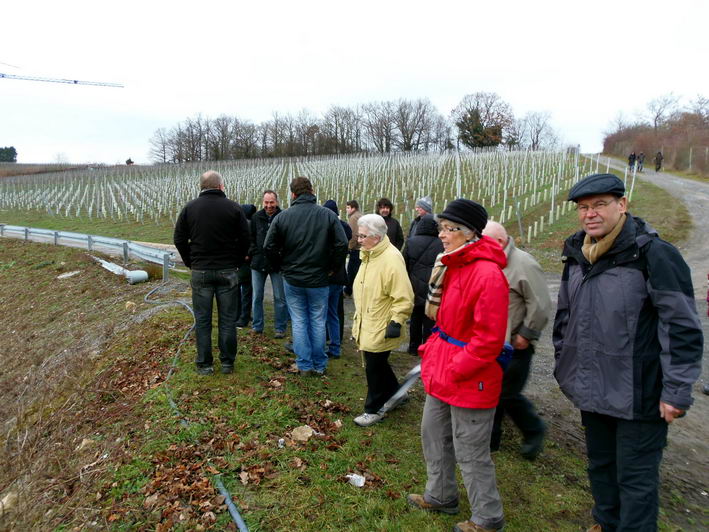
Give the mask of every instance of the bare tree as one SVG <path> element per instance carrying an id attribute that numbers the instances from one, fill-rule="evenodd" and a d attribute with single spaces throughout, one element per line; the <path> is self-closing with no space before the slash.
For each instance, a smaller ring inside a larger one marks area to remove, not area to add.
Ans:
<path id="1" fill-rule="evenodd" d="M 230 159 L 232 155 L 233 134 L 232 123 L 232 118 L 222 115 L 213 120 L 205 119 L 205 127 L 207 134 L 207 146 L 208 144 L 207 157 L 208 160 L 221 160 Z"/>
<path id="2" fill-rule="evenodd" d="M 524 119 L 526 127 L 526 136 L 528 140 L 528 146 L 531 150 L 536 151 L 547 147 L 551 147 L 555 144 L 557 139 L 553 129 L 550 123 L 551 115 L 547 112 L 531 112 L 526 114 Z"/>
<path id="3" fill-rule="evenodd" d="M 158 128 L 155 132 L 150 141 L 150 147 L 149 155 L 154 162 L 159 163 L 167 163 L 169 160 L 169 145 L 170 139 L 168 133 L 164 128 Z"/>
<path id="4" fill-rule="evenodd" d="M 396 143 L 402 151 L 419 151 L 422 141 L 429 135 L 433 122 L 435 112 L 431 103 L 426 99 L 420 99 L 413 101 L 404 99 L 400 99 L 397 103 L 393 114 L 394 122 L 398 135 Z"/>
<path id="5" fill-rule="evenodd" d="M 387 153 L 391 151 L 393 143 L 395 127 L 394 106 L 393 102 L 377 102 L 373 103 L 362 105 L 362 122 L 366 138 L 378 153 Z"/>
<path id="6" fill-rule="evenodd" d="M 657 132 L 659 126 L 663 124 L 677 108 L 680 99 L 671 92 L 650 101 L 647 106 L 649 117 L 655 132 Z"/>

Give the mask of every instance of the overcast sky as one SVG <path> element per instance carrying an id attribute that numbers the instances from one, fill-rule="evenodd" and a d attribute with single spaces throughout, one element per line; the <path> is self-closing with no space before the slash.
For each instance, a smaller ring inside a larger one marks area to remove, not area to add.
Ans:
<path id="1" fill-rule="evenodd" d="M 621 110 L 630 119 L 653 98 L 671 91 L 688 101 L 701 94 L 709 97 L 709 39 L 705 28 L 709 17 L 709 2 L 704 0 L 522 1 L 469 1 L 359 0 L 355 2 L 317 1 L 195 1 L 50 2 L 28 0 L 4 4 L 0 48 L 0 73 L 123 83 L 122 89 L 0 79 L 0 146 L 16 146 L 20 162 L 54 162 L 59 157 L 70 162 L 149 162 L 149 139 L 157 128 L 170 128 L 197 112 L 212 118 L 225 113 L 258 122 L 268 119 L 273 111 L 296 113 L 304 108 L 319 114 L 333 104 L 350 105 L 378 100 L 428 98 L 446 116 L 466 93 L 496 91 L 520 116 L 529 111 L 548 111 L 564 142 L 581 145 L 588 152 L 600 151 L 603 132 Z"/>

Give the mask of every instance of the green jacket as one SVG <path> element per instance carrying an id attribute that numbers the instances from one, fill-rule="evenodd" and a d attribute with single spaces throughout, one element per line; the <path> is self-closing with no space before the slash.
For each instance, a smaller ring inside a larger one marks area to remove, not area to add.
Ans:
<path id="1" fill-rule="evenodd" d="M 405 323 L 413 310 L 414 296 L 402 255 L 391 243 L 385 235 L 383 240 L 369 251 L 360 249 L 361 264 L 353 285 L 353 296 L 355 304 L 355 313 L 353 323 L 353 335 L 360 351 L 381 352 L 393 350 L 402 342 L 401 338 L 384 338 L 387 326 L 391 320 L 401 324 L 403 333 Z"/>

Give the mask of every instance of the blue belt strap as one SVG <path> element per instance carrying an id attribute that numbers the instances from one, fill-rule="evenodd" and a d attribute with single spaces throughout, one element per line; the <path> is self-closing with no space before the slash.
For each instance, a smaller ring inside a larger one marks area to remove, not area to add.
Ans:
<path id="1" fill-rule="evenodd" d="M 496 359 L 504 371 L 508 367 L 513 355 L 514 349 L 512 345 L 506 342 L 505 343 L 501 352 Z M 461 347 L 465 347 L 467 343 L 450 336 L 444 332 L 437 325 L 432 328 L 432 333 L 438 332 L 440 338 L 449 343 Z"/>

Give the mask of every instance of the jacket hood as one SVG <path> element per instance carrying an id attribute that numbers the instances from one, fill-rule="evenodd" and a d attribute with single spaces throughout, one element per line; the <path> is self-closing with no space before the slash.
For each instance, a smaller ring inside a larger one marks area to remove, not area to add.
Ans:
<path id="1" fill-rule="evenodd" d="M 503 250 L 497 242 L 486 236 L 482 236 L 479 240 L 463 247 L 450 255 L 446 255 L 441 259 L 445 266 L 462 266 L 470 263 L 476 260 L 488 260 L 495 263 L 503 270 L 507 264 L 507 259 Z"/>
<path id="2" fill-rule="evenodd" d="M 255 205 L 251 204 L 242 204 L 241 207 L 246 217 L 246 218 L 250 220 L 257 209 Z"/>
<path id="3" fill-rule="evenodd" d="M 330 199 L 326 201 L 322 206 L 332 211 L 339 217 L 339 210 L 337 204 L 335 200 Z"/>
<path id="4" fill-rule="evenodd" d="M 432 214 L 425 214 L 420 220 L 416 226 L 416 230 L 415 235 L 418 236 L 424 235 L 438 237 L 438 226 Z"/>

